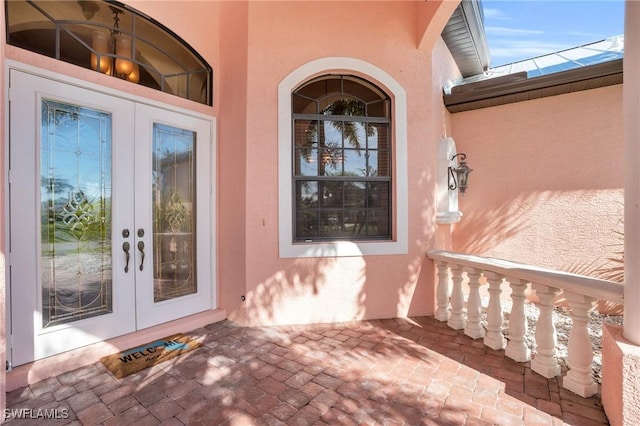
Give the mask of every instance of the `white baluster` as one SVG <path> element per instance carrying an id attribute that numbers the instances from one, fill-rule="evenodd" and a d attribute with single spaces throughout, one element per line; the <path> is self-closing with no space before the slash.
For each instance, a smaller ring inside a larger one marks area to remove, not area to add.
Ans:
<path id="1" fill-rule="evenodd" d="M 440 321 L 447 321 L 449 317 L 449 270 L 447 262 L 441 261 L 436 261 L 438 280 L 437 295 L 437 307 L 434 317 Z"/>
<path id="2" fill-rule="evenodd" d="M 560 292 L 555 288 L 533 283 L 531 287 L 535 290 L 539 300 L 538 306 L 539 310 L 539 317 L 536 326 L 535 336 L 536 340 L 536 354 L 531 363 L 531 369 L 544 377 L 549 378 L 557 376 L 561 373 L 561 369 L 555 357 L 557 340 L 556 329 L 553 320 L 554 297 Z"/>
<path id="3" fill-rule="evenodd" d="M 467 323 L 464 331 L 466 335 L 474 339 L 484 337 L 485 331 L 481 323 L 481 311 L 482 305 L 479 290 L 480 284 L 479 280 L 481 273 L 479 270 L 472 268 L 466 272 L 469 279 L 469 297 L 467 303 Z"/>
<path id="4" fill-rule="evenodd" d="M 588 319 L 588 312 L 592 307 L 593 299 L 587 296 L 573 293 L 565 292 L 566 297 L 571 307 L 572 329 L 570 333 L 568 345 L 568 358 L 569 370 L 563 381 L 563 387 L 585 398 L 589 397 L 597 393 L 598 389 L 598 385 L 593 381 L 592 372 L 593 351 L 591 341 L 587 327 Z"/>
<path id="5" fill-rule="evenodd" d="M 484 273 L 489 283 L 489 301 L 487 309 L 487 330 L 484 339 L 484 344 L 489 347 L 495 350 L 504 349 L 506 345 L 506 340 L 502 333 L 503 314 L 502 311 L 500 298 L 501 294 L 501 285 L 503 278 L 501 275 L 494 273 Z"/>
<path id="6" fill-rule="evenodd" d="M 531 355 L 530 350 L 525 341 L 525 335 L 527 330 L 528 324 L 527 318 L 524 311 L 525 296 L 525 292 L 528 282 L 523 280 L 514 279 L 509 281 L 512 291 L 511 295 L 512 303 L 512 307 L 509 319 L 509 332 L 510 338 L 505 353 L 506 356 L 518 362 L 525 362 L 530 360 Z"/>
<path id="7" fill-rule="evenodd" d="M 456 330 L 465 328 L 466 323 L 464 316 L 464 297 L 462 289 L 462 285 L 463 277 L 462 279 L 463 267 L 459 265 L 453 265 L 451 269 L 452 280 L 453 284 L 451 298 L 451 313 L 448 322 L 448 326 Z"/>

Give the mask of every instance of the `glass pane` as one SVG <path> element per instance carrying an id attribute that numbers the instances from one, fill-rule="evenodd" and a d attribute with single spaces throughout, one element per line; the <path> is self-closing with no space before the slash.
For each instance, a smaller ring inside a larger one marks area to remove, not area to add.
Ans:
<path id="1" fill-rule="evenodd" d="M 367 117 L 373 117 L 390 118 L 390 102 L 386 99 L 381 100 L 373 102 L 367 104 Z"/>
<path id="2" fill-rule="evenodd" d="M 320 165 L 318 169 L 317 175 L 322 176 L 341 176 L 343 172 L 342 167 L 343 153 L 341 148 L 337 147 L 334 148 L 326 147 L 320 150 L 320 158 L 319 156 Z"/>
<path id="3" fill-rule="evenodd" d="M 169 93 L 185 98 L 187 98 L 187 74 L 183 73 L 181 74 L 165 76 L 164 75 L 164 79 L 161 83 L 161 87 L 163 87 L 163 91 Z"/>
<path id="4" fill-rule="evenodd" d="M 317 214 L 316 210 L 301 209 L 297 211 L 296 222 L 296 229 L 297 237 L 302 239 L 307 238 L 312 238 L 317 237 L 318 233 Z"/>
<path id="5" fill-rule="evenodd" d="M 297 94 L 292 95 L 292 112 L 295 114 L 318 114 L 318 106 L 316 101 Z"/>
<path id="6" fill-rule="evenodd" d="M 320 197 L 320 207 L 334 207 L 341 208 L 343 201 L 343 182 L 339 181 L 322 181 L 317 183 L 318 185 Z"/>
<path id="7" fill-rule="evenodd" d="M 318 176 L 318 158 L 317 149 L 308 149 L 296 149 L 295 166 L 295 172 L 294 172 L 296 176 Z"/>
<path id="8" fill-rule="evenodd" d="M 366 186 L 364 182 L 345 182 L 344 193 L 345 191 L 344 202 L 344 208 L 361 208 L 365 207 L 366 203 Z"/>
<path id="9" fill-rule="evenodd" d="M 361 150 L 345 149 L 344 154 L 344 176 L 365 176 L 367 171 L 366 162 L 365 150 Z"/>
<path id="10" fill-rule="evenodd" d="M 295 120 L 294 129 L 294 142 L 296 147 L 316 147 L 318 142 L 318 121 L 302 120 Z"/>
<path id="11" fill-rule="evenodd" d="M 354 76 L 343 76 L 343 91 L 357 98 L 367 102 L 378 100 L 382 98 L 386 98 L 386 94 L 376 86 L 365 80 Z"/>
<path id="12" fill-rule="evenodd" d="M 367 202 L 366 206 L 369 208 L 381 208 L 388 209 L 390 206 L 390 199 L 389 182 L 372 182 L 368 184 L 367 198 Z"/>
<path id="13" fill-rule="evenodd" d="M 311 100 L 318 100 L 326 98 L 329 94 L 341 92 L 341 80 L 339 76 L 325 76 L 307 83 L 296 91 L 297 94 Z M 298 113 L 303 112 L 302 110 L 294 109 L 294 113 Z M 313 111 L 313 113 L 319 113 L 319 111 Z M 304 111 L 308 113 L 310 111 Z"/>
<path id="14" fill-rule="evenodd" d="M 299 208 L 308 208 L 317 206 L 318 196 L 318 182 L 308 181 L 297 181 L 296 184 L 296 206 Z"/>
<path id="15" fill-rule="evenodd" d="M 43 328 L 112 312 L 111 235 L 111 115 L 98 111 L 48 100 L 42 100 L 41 166 L 41 256 L 42 306 Z"/>
<path id="16" fill-rule="evenodd" d="M 320 232 L 319 237 L 337 237 L 341 236 L 344 232 L 344 228 L 342 210 L 334 209 L 330 209 L 326 210 L 320 210 L 319 212 Z"/>
<path id="17" fill-rule="evenodd" d="M 345 211 L 345 229 L 347 233 L 351 236 L 358 236 L 367 235 L 366 230 L 366 214 L 365 210 L 359 209 L 351 209 Z"/>
<path id="18" fill-rule="evenodd" d="M 322 114 L 327 115 L 366 116 L 366 105 L 360 100 L 344 96 L 331 96 L 326 99 L 325 106 L 323 102 L 321 105 L 323 107 Z"/>
<path id="19" fill-rule="evenodd" d="M 345 121 L 341 123 L 343 129 L 345 142 L 345 148 L 353 148 L 357 150 L 365 149 L 366 145 L 366 139 L 365 124 L 360 122 Z"/>
<path id="20" fill-rule="evenodd" d="M 195 222 L 195 148 L 196 136 L 194 132 L 154 123 L 153 132 L 153 142 L 152 197 L 153 203 L 154 303 L 196 293 Z"/>
<path id="21" fill-rule="evenodd" d="M 206 104 L 210 85 L 210 76 L 208 72 L 202 71 L 196 71 L 190 73 L 188 77 L 188 91 L 187 98 L 200 103 Z"/>
<path id="22" fill-rule="evenodd" d="M 295 120 L 294 128 L 295 154 L 294 174 L 297 176 L 317 176 L 319 172 L 318 169 L 318 122 L 306 120 Z"/>
<path id="23" fill-rule="evenodd" d="M 197 52 L 161 24 L 119 2 L 38 0 L 20 1 L 7 1 L 7 43 L 86 68 L 91 69 L 138 84 L 206 104 L 211 104 L 211 68 Z M 110 62 L 117 54 L 114 67 L 110 66 Z M 100 55 L 101 61 L 96 61 L 96 54 Z"/>
<path id="24" fill-rule="evenodd" d="M 308 238 L 317 236 L 317 213 L 316 211 L 318 203 L 318 182 L 304 181 L 298 181 L 296 184 L 296 199 L 295 201 L 297 214 L 296 217 L 296 238 Z"/>
<path id="25" fill-rule="evenodd" d="M 378 176 L 378 151 L 373 150 L 369 150 L 367 154 L 368 157 L 367 160 L 366 176 Z"/>
<path id="26" fill-rule="evenodd" d="M 318 127 L 318 139 L 321 146 L 326 146 L 332 148 L 338 148 L 342 147 L 342 121 L 330 121 L 321 121 Z"/>
<path id="27" fill-rule="evenodd" d="M 385 209 L 381 209 L 379 210 L 367 210 L 366 216 L 367 214 L 366 223 L 367 221 L 366 235 L 374 237 L 390 237 L 390 220 L 389 211 Z"/>

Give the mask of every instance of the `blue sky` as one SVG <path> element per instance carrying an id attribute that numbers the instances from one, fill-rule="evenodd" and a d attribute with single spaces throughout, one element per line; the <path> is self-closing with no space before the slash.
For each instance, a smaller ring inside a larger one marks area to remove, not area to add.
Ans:
<path id="1" fill-rule="evenodd" d="M 492 67 L 514 62 L 601 40 L 608 37 L 622 35 L 624 31 L 624 0 L 564 0 L 560 1 L 542 0 L 482 0 L 484 11 L 484 23 L 492 60 Z"/>

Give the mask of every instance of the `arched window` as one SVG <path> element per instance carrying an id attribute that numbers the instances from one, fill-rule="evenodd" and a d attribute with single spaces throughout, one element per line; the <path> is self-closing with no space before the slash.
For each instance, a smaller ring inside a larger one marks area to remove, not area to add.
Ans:
<path id="1" fill-rule="evenodd" d="M 7 43 L 31 51 L 168 93 L 208 105 L 212 104 L 212 69 L 202 57 L 182 39 L 170 30 L 151 18 L 119 2 L 109 1 L 82 1 L 14 0 L 5 2 L 7 22 Z"/>
<path id="2" fill-rule="evenodd" d="M 293 242 L 305 242 L 333 240 L 388 240 L 392 239 L 391 99 L 383 90 L 362 78 L 351 75 L 325 75 L 303 83 L 292 93 L 293 159 Z"/>

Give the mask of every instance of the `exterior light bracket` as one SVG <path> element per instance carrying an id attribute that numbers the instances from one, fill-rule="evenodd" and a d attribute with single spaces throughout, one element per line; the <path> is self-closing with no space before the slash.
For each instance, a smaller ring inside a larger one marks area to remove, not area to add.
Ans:
<path id="1" fill-rule="evenodd" d="M 464 194 L 468 186 L 468 176 L 474 169 L 469 168 L 466 161 L 466 154 L 460 153 L 461 154 L 456 154 L 451 157 L 452 163 L 459 156 L 460 164 L 456 167 L 448 166 L 448 184 L 449 190 L 454 190 L 458 189 L 461 195 L 465 195 Z"/>

